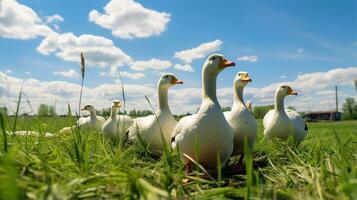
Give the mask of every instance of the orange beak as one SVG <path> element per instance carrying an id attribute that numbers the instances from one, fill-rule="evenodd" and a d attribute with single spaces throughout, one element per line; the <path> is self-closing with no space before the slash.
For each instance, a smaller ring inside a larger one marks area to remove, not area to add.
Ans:
<path id="1" fill-rule="evenodd" d="M 250 77 L 247 75 L 243 77 L 242 80 L 244 82 L 252 82 L 252 78 L 251 80 Z"/>
<path id="2" fill-rule="evenodd" d="M 231 61 L 226 60 L 225 58 L 221 58 L 220 63 L 219 64 L 220 68 L 224 68 L 232 66 L 235 66 L 235 63 Z"/>
<path id="3" fill-rule="evenodd" d="M 121 102 L 119 102 L 114 104 L 116 105 L 114 106 L 118 107 L 122 107 L 122 106 Z"/>
<path id="4" fill-rule="evenodd" d="M 175 77 L 173 77 L 171 81 L 171 84 L 183 84 L 183 81 L 181 80 L 179 80 Z"/>
<path id="5" fill-rule="evenodd" d="M 290 88 L 289 87 L 288 94 L 291 95 L 298 95 L 298 93 L 294 91 Z"/>

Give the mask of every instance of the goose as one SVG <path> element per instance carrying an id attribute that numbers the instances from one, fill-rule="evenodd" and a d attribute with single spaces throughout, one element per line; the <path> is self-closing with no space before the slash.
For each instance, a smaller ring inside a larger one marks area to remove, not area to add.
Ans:
<path id="1" fill-rule="evenodd" d="M 298 141 L 302 141 L 307 134 L 308 130 L 307 126 L 304 120 L 300 115 L 300 114 L 293 110 L 289 109 L 284 109 L 284 98 L 289 95 L 297 95 L 297 92 L 293 91 L 291 87 L 286 85 L 281 85 L 276 89 L 275 96 L 275 109 L 271 110 L 265 115 L 263 119 L 264 133 L 265 137 L 270 138 L 278 138 L 287 139 L 290 135 L 294 137 Z"/>
<path id="2" fill-rule="evenodd" d="M 224 166 L 228 160 L 233 150 L 233 130 L 229 125 L 224 116 L 216 95 L 216 80 L 219 73 L 228 66 L 235 66 L 235 63 L 227 60 L 220 54 L 213 54 L 208 57 L 203 66 L 202 71 L 202 103 L 197 113 L 194 115 L 186 117 L 180 120 L 174 130 L 171 137 L 171 149 L 179 151 L 181 158 L 185 165 L 187 171 L 190 171 L 193 160 L 201 165 L 208 170 L 213 170 L 217 168 L 217 156 L 219 156 L 221 166 Z"/>
<path id="3" fill-rule="evenodd" d="M 105 137 L 112 138 L 116 138 L 116 137 L 124 135 L 125 132 L 133 122 L 132 118 L 126 115 L 117 115 L 119 108 L 123 106 L 119 100 L 114 100 L 112 104 L 111 109 L 110 117 L 104 123 L 102 128 L 102 132 Z"/>
<path id="4" fill-rule="evenodd" d="M 129 127 L 128 132 L 129 141 L 131 142 L 135 141 L 140 142 L 136 144 L 144 144 L 153 155 L 161 155 L 163 150 L 164 144 L 163 146 L 162 136 L 166 144 L 169 144 L 171 134 L 177 122 L 174 118 L 170 110 L 168 103 L 168 92 L 169 88 L 177 84 L 183 84 L 183 81 L 177 79 L 175 75 L 171 73 L 163 73 L 159 79 L 157 84 L 158 98 L 158 108 L 154 115 L 151 115 L 144 117 L 134 119 L 133 124 Z"/>
<path id="5" fill-rule="evenodd" d="M 96 130 L 100 131 L 105 121 L 105 120 L 103 117 L 99 116 L 96 115 L 96 110 L 93 105 L 89 104 L 87 104 L 80 110 L 82 111 L 86 111 L 90 112 L 90 116 L 86 117 L 80 117 L 77 121 L 76 126 L 84 129 L 91 130 Z M 65 127 L 59 132 L 62 133 L 66 133 L 71 132 L 71 130 L 75 127 Z"/>
<path id="6" fill-rule="evenodd" d="M 241 155 L 240 164 L 242 161 L 244 150 L 244 143 L 246 137 L 247 141 L 248 148 L 251 152 L 253 150 L 253 146 L 256 139 L 257 133 L 257 124 L 255 119 L 244 102 L 243 97 L 243 92 L 244 88 L 251 80 L 247 72 L 238 72 L 234 80 L 233 85 L 234 91 L 233 105 L 231 111 L 224 112 L 225 117 L 230 125 L 234 131 L 234 147 L 232 155 Z"/>
<path id="7" fill-rule="evenodd" d="M 35 131 L 22 130 L 20 131 L 15 131 L 14 133 L 10 131 L 6 131 L 7 134 L 9 135 L 13 135 L 22 137 L 31 136 L 37 137 L 41 135 L 40 133 Z M 53 134 L 49 132 L 45 132 L 44 134 L 43 132 L 43 136 L 47 138 L 54 137 L 54 135 Z"/>

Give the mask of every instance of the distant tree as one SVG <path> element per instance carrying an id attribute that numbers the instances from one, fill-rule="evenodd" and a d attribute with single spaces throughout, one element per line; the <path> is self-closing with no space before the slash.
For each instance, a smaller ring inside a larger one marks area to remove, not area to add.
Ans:
<path id="1" fill-rule="evenodd" d="M 20 114 L 20 116 L 25 117 L 30 116 L 29 113 L 23 112 L 24 113 Z"/>
<path id="2" fill-rule="evenodd" d="M 129 115 L 132 117 L 141 117 L 151 115 L 153 114 L 153 112 L 149 110 L 138 110 L 134 109 L 130 111 L 129 110 Z"/>
<path id="3" fill-rule="evenodd" d="M 37 115 L 40 116 L 48 116 L 49 110 L 49 108 L 47 104 L 40 104 L 38 108 L 38 110 Z"/>
<path id="4" fill-rule="evenodd" d="M 346 98 L 344 103 L 343 104 L 343 119 L 357 119 L 357 104 L 355 99 L 353 98 Z"/>
<path id="5" fill-rule="evenodd" d="M 111 109 L 109 108 L 103 108 L 100 113 L 101 116 L 109 116 L 111 112 Z"/>
<path id="6" fill-rule="evenodd" d="M 37 115 L 42 117 L 47 116 L 55 116 L 56 114 L 56 112 L 54 106 L 45 104 L 40 104 L 38 108 Z"/>
<path id="7" fill-rule="evenodd" d="M 57 115 L 56 112 L 55 108 L 52 104 L 51 106 L 50 104 L 48 112 L 48 116 L 56 116 Z"/>
<path id="8" fill-rule="evenodd" d="M 293 110 L 296 111 L 296 107 L 292 106 L 288 106 L 287 109 Z"/>
<path id="9" fill-rule="evenodd" d="M 262 119 L 269 110 L 274 109 L 274 105 L 268 105 L 264 106 L 255 106 L 253 110 L 253 114 L 255 118 L 260 119 Z"/>
<path id="10" fill-rule="evenodd" d="M 8 115 L 8 111 L 7 107 L 0 107 L 0 113 L 1 113 L 6 116 Z"/>

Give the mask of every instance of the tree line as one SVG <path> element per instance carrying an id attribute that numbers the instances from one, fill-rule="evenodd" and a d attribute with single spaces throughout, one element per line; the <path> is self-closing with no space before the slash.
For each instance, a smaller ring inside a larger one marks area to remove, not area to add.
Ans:
<path id="1" fill-rule="evenodd" d="M 357 101 L 353 98 L 347 98 L 343 104 L 342 113 L 342 119 L 346 120 L 350 120 L 357 119 Z M 54 106 L 45 104 L 40 104 L 37 110 L 37 116 L 46 117 L 57 116 L 56 110 Z M 274 105 L 265 105 L 263 106 L 254 106 L 252 110 L 253 116 L 258 119 L 262 119 L 269 110 L 274 109 Z M 154 114 L 149 110 L 138 110 L 134 109 L 129 111 L 121 111 L 120 114 L 128 115 L 135 118 L 137 117 L 141 117 Z M 108 117 L 110 114 L 110 108 L 105 108 L 97 111 L 97 115 Z M 7 108 L 3 106 L 4 107 L 0 107 L 0 113 L 6 115 L 10 114 Z M 179 119 L 192 113 L 185 113 L 187 114 L 174 115 L 175 119 Z M 232 108 L 228 107 L 222 107 L 222 111 L 228 111 Z M 305 112 L 300 112 L 303 118 L 305 116 Z M 295 107 L 290 106 L 289 109 L 296 110 Z M 27 115 L 26 113 L 21 115 Z"/>

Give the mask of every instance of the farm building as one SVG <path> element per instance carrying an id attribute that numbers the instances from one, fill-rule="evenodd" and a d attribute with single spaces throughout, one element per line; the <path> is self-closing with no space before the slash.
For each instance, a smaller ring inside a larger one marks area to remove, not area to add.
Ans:
<path id="1" fill-rule="evenodd" d="M 312 112 L 306 113 L 305 118 L 306 116 L 307 121 L 315 121 L 324 120 L 337 121 L 341 120 L 341 113 L 337 111 L 333 110 L 334 111 L 324 111 Z"/>

